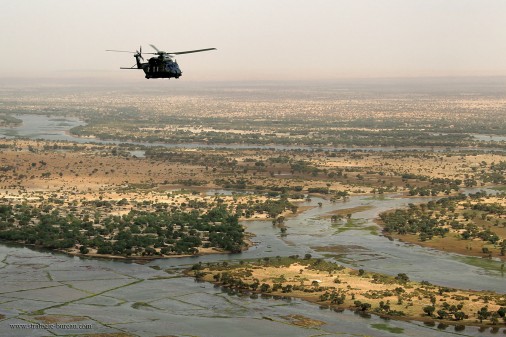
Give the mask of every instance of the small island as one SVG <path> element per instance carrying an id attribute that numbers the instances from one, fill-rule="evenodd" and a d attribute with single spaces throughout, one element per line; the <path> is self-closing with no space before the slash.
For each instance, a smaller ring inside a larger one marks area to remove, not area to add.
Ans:
<path id="1" fill-rule="evenodd" d="M 8 127 L 17 126 L 21 125 L 23 121 L 20 119 L 12 116 L 8 114 L 4 114 L 0 113 L 0 126 L 6 126 Z"/>
<path id="2" fill-rule="evenodd" d="M 379 223 L 383 228 L 383 234 L 408 242 L 445 251 L 466 255 L 500 259 L 506 261 L 506 193 L 488 194 L 484 191 L 469 195 L 460 194 L 418 205 L 410 204 L 408 208 L 389 211 L 381 214 Z"/>
<path id="3" fill-rule="evenodd" d="M 406 273 L 401 273 L 394 277 L 382 274 L 350 269 L 336 263 L 314 258 L 307 254 L 303 259 L 298 256 L 267 258 L 252 262 L 242 262 L 231 266 L 227 262 L 211 265 L 195 264 L 187 273 L 195 278 L 242 291 L 249 291 L 255 296 L 259 293 L 265 296 L 287 296 L 302 299 L 338 310 L 349 309 L 395 319 L 443 323 L 447 324 L 483 326 L 487 325 L 500 326 L 506 322 L 506 295 L 491 292 L 462 290 L 430 284 L 426 281 L 418 282 L 411 281 Z"/>

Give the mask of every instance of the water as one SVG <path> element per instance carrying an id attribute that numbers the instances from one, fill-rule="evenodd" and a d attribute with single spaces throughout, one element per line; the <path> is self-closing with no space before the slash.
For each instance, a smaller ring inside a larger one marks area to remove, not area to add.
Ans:
<path id="1" fill-rule="evenodd" d="M 212 262 L 242 259 L 256 259 L 268 256 L 268 257 L 311 254 L 316 257 L 330 257 L 343 264 L 353 268 L 361 268 L 371 271 L 393 275 L 406 272 L 412 280 L 425 280 L 435 284 L 452 287 L 467 289 L 487 290 L 504 292 L 505 279 L 498 270 L 501 262 L 490 262 L 498 268 L 485 270 L 462 261 L 461 255 L 441 252 L 436 250 L 404 243 L 397 240 L 392 241 L 385 237 L 377 235 L 379 228 L 374 222 L 380 213 L 391 209 L 404 207 L 411 203 L 428 202 L 428 198 L 408 198 L 392 197 L 373 199 L 369 197 L 357 196 L 343 202 L 332 203 L 319 198 L 312 198 L 312 202 L 303 202 L 302 205 L 314 207 L 285 221 L 287 228 L 286 236 L 281 234 L 279 228 L 272 226 L 271 221 L 244 221 L 247 231 L 256 235 L 252 239 L 258 245 L 241 254 L 211 255 L 197 258 L 203 262 Z M 332 226 L 329 218 L 323 216 L 335 210 L 352 208 L 369 205 L 370 209 L 352 214 L 355 224 L 352 228 L 340 232 Z M 183 264 L 195 264 L 196 257 L 189 258 L 169 259 L 153 261 L 150 265 L 156 265 L 165 268 L 177 267 Z M 318 207 L 318 202 L 323 202 L 322 208 Z M 338 248 L 339 253 L 335 252 L 334 247 Z"/>
<path id="2" fill-rule="evenodd" d="M 256 246 L 240 254 L 220 254 L 203 256 L 154 260 L 144 264 L 98 259 L 81 258 L 9 245 L 0 245 L 0 269 L 3 273 L 0 300 L 0 314 L 7 316 L 0 324 L 0 331 L 8 331 L 8 325 L 24 320 L 37 321 L 27 313 L 43 309 L 45 314 L 84 317 L 86 322 L 93 325 L 93 332 L 116 333 L 120 330 L 144 336 L 154 336 L 166 333 L 205 336 L 301 336 L 351 334 L 378 336 L 390 335 L 377 327 L 402 329 L 402 336 L 439 336 L 456 332 L 453 326 L 442 330 L 416 322 L 386 321 L 373 315 L 367 319 L 348 311 L 339 313 L 329 310 L 320 310 L 318 306 L 299 300 L 252 299 L 247 294 L 243 296 L 232 295 L 208 283 L 198 283 L 187 277 L 182 277 L 181 270 L 199 262 L 215 262 L 310 253 L 316 256 L 327 253 L 314 247 L 337 246 L 343 248 L 338 261 L 349 261 L 344 264 L 393 275 L 403 271 L 413 279 L 423 279 L 436 284 L 475 289 L 504 290 L 504 278 L 499 272 L 489 271 L 464 263 L 460 256 L 409 245 L 371 233 L 372 221 L 380 211 L 428 199 L 416 198 L 401 198 L 391 195 L 384 198 L 352 197 L 347 201 L 333 203 L 317 198 L 303 204 L 314 207 L 287 220 L 288 234 L 284 236 L 268 221 L 244 221 L 247 231 L 254 233 Z M 359 220 L 355 228 L 337 233 L 325 214 L 334 210 L 351 208 L 359 206 L 370 206 L 367 210 L 353 214 L 352 218 Z M 326 322 L 320 329 L 310 329 L 288 324 L 287 315 L 301 315 Z M 489 335 L 467 326 L 462 334 L 468 336 Z M 45 334 L 41 331 L 33 331 L 35 337 Z M 57 334 L 76 332 L 53 330 Z M 318 201 L 323 203 L 321 208 L 317 206 Z"/>
<path id="3" fill-rule="evenodd" d="M 309 254 L 330 258 L 349 266 L 394 275 L 403 271 L 413 280 L 426 280 L 435 284 L 468 289 L 484 289 L 504 292 L 504 277 L 498 270 L 499 262 L 490 262 L 494 267 L 483 267 L 473 259 L 389 240 L 377 234 L 378 229 L 373 221 L 380 212 L 418 202 L 427 202 L 428 198 L 401 198 L 395 194 L 381 198 L 359 196 L 335 203 L 316 198 L 301 205 L 313 207 L 286 221 L 287 235 L 283 235 L 268 221 L 244 221 L 247 231 L 254 233 L 255 246 L 240 254 L 220 254 L 204 256 L 154 260 L 144 264 L 121 261 L 81 258 L 0 243 L 0 267 L 2 278 L 0 289 L 0 314 L 5 317 L 0 322 L 0 334 L 7 331 L 9 336 L 45 336 L 51 333 L 43 329 L 11 329 L 8 324 L 23 323 L 44 323 L 36 318 L 42 315 L 70 315 L 82 320 L 78 323 L 91 324 L 93 333 L 116 333 L 125 332 L 143 336 L 174 335 L 223 336 L 279 336 L 352 335 L 391 336 L 387 329 L 398 328 L 401 336 L 440 336 L 455 334 L 455 327 L 430 327 L 418 322 L 386 321 L 373 315 L 369 318 L 363 318 L 349 311 L 337 313 L 300 300 L 253 299 L 246 295 L 242 296 L 232 295 L 208 283 L 197 283 L 181 274 L 182 269 L 199 262 L 212 262 L 280 256 Z M 11 137 L 22 137 L 87 142 L 91 140 L 75 138 L 67 133 L 68 129 L 82 123 L 75 119 L 53 119 L 46 116 L 22 115 L 23 126 L 15 128 L 0 128 L 0 135 Z M 343 229 L 332 225 L 327 213 L 340 209 L 354 208 L 359 206 L 368 206 L 365 210 L 352 214 L 353 225 Z M 301 315 L 322 321 L 326 324 L 317 329 L 299 327 L 288 323 L 287 315 Z M 490 331 L 480 332 L 478 328 L 467 327 L 459 334 L 467 336 L 480 336 L 495 335 Z M 91 332 L 71 329 L 51 329 L 52 333 L 59 335 Z M 213 190 L 206 192 L 232 194 L 230 190 Z"/>
<path id="4" fill-rule="evenodd" d="M 348 311 L 338 313 L 328 310 L 320 310 L 315 305 L 294 299 L 252 299 L 248 296 L 231 295 L 221 289 L 206 283 L 197 283 L 187 278 L 158 279 L 168 274 L 139 264 L 73 258 L 47 253 L 39 253 L 20 248 L 0 247 L 0 254 L 8 263 L 3 269 L 6 276 L 3 280 L 0 311 L 7 318 L 0 322 L 0 331 L 8 332 L 8 336 L 47 336 L 48 332 L 44 330 L 12 330 L 7 324 L 30 321 L 38 323 L 37 316 L 28 316 L 25 310 L 49 308 L 44 310 L 45 314 L 83 317 L 82 324 L 91 324 L 93 333 L 117 334 L 122 331 L 141 336 L 173 335 L 212 336 L 271 336 L 360 335 L 379 336 L 388 335 L 384 331 L 373 328 L 376 323 L 401 329 L 403 336 L 442 336 L 443 331 L 414 322 L 386 321 L 375 316 L 363 318 Z M 302 315 L 327 323 L 318 329 L 310 329 L 288 324 L 286 317 L 290 315 Z M 69 329 L 49 329 L 57 335 L 88 332 Z M 464 335 L 473 336 L 479 335 L 476 328 L 466 328 Z M 448 334 L 452 333 L 454 328 L 448 327 Z"/>
<path id="5" fill-rule="evenodd" d="M 24 122 L 21 125 L 13 127 L 0 127 L 0 135 L 9 138 L 20 137 L 36 139 L 42 139 L 56 141 L 72 141 L 76 138 L 69 134 L 68 132 L 71 128 L 82 125 L 85 125 L 85 123 L 76 118 L 72 118 L 68 117 L 64 118 L 59 118 L 42 115 L 16 115 L 16 118 L 20 119 Z"/>
<path id="6" fill-rule="evenodd" d="M 488 142 L 488 141 L 505 142 L 506 142 L 506 136 L 492 135 L 476 134 L 472 134 L 472 135 L 476 140 Z"/>
<path id="7" fill-rule="evenodd" d="M 86 123 L 78 119 L 69 117 L 60 117 L 56 118 L 44 115 L 22 114 L 14 116 L 24 122 L 21 125 L 12 127 L 0 127 L 0 137 L 7 138 L 12 138 L 19 137 L 55 141 L 67 141 L 79 143 L 94 143 L 115 145 L 124 144 L 129 144 L 139 146 L 194 149 L 218 149 L 222 148 L 227 149 L 255 149 L 290 150 L 304 150 L 311 151 L 315 150 L 332 151 L 368 151 L 375 152 L 379 151 L 383 152 L 406 151 L 427 151 L 427 148 L 419 147 L 319 147 L 279 145 L 225 144 L 174 143 L 174 144 L 155 142 L 151 143 L 141 142 L 126 142 L 111 140 L 107 140 L 92 138 L 82 138 L 71 135 L 68 131 L 73 127 L 81 125 L 86 125 Z M 495 148 L 451 148 L 455 151 L 478 151 L 482 152 L 501 151 L 505 149 Z M 441 152 L 447 151 L 447 148 L 431 148 L 430 151 Z M 136 156 L 141 158 L 145 153 L 139 152 Z"/>
<path id="8" fill-rule="evenodd" d="M 145 158 L 145 151 L 143 150 L 131 150 L 133 151 L 129 151 L 130 155 L 134 157 L 141 158 Z"/>

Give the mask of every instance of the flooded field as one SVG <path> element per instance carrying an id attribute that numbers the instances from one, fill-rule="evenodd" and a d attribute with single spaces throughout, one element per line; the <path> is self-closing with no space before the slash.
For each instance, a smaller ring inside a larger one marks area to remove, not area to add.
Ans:
<path id="1" fill-rule="evenodd" d="M 499 262 L 488 261 L 486 266 L 477 264 L 473 259 L 412 246 L 376 235 L 373 220 L 379 212 L 420 200 L 391 195 L 385 198 L 351 197 L 349 201 L 333 203 L 315 198 L 307 205 L 314 207 L 287 221 L 287 236 L 282 235 L 267 221 L 248 221 L 244 223 L 248 231 L 253 233 L 256 245 L 244 253 L 154 260 L 148 263 L 142 263 L 87 259 L 8 245 L 0 246 L 2 289 L 0 296 L 0 314 L 5 317 L 0 323 L 1 331 L 9 331 L 10 336 L 29 336 L 63 335 L 88 332 L 72 330 L 33 330 L 11 329 L 10 324 L 43 323 L 46 317 L 72 318 L 80 324 L 91 324 L 93 333 L 123 333 L 142 336 L 156 336 L 164 334 L 208 336 L 267 336 L 362 335 L 381 336 L 396 333 L 405 336 L 439 336 L 456 332 L 468 336 L 484 336 L 495 332 L 472 327 L 465 328 L 449 326 L 428 326 L 418 322 L 386 321 L 374 315 L 363 317 L 347 310 L 339 313 L 296 299 L 266 298 L 239 293 L 195 281 L 182 275 L 182 270 L 198 262 L 215 262 L 310 253 L 336 260 L 346 265 L 394 275 L 403 271 L 415 279 L 453 287 L 504 291 L 504 277 L 499 270 Z M 354 226 L 340 232 L 325 216 L 328 212 L 367 205 L 367 210 L 353 214 Z M 300 327 L 289 318 L 298 315 L 325 322 L 319 327 Z M 322 207 L 317 207 L 317 202 L 323 202 Z"/>
<path id="2" fill-rule="evenodd" d="M 43 160 L 34 161 L 35 155 L 46 156 L 45 148 L 29 153 L 16 144 L 8 157 L 14 164 L 6 168 L 12 176 L 3 188 L 4 195 L 22 197 L 21 187 L 13 184 L 22 173 L 17 167 L 28 167 L 25 174 L 34 185 L 25 190 L 67 191 L 71 196 L 79 178 L 82 191 L 96 187 L 100 200 L 115 188 L 135 188 L 148 194 L 151 187 L 166 193 L 195 188 L 197 195 L 234 197 L 235 193 L 266 196 L 269 192 L 278 197 L 279 190 L 268 190 L 269 185 L 300 192 L 296 204 L 303 211 L 283 214 L 283 232 L 269 220 L 250 219 L 242 222 L 255 245 L 241 253 L 208 255 L 137 261 L 84 258 L 0 242 L 0 336 L 53 336 L 108 334 L 112 336 L 357 336 L 491 336 L 506 332 L 504 326 L 480 328 L 384 319 L 372 314 L 360 314 L 346 310 L 339 312 L 297 299 L 240 292 L 194 281 L 182 272 L 196 263 L 232 262 L 306 254 L 334 261 L 352 268 L 392 275 L 406 273 L 410 279 L 442 286 L 505 293 L 504 266 L 499 260 L 457 255 L 383 237 L 376 221 L 381 212 L 442 198 L 437 190 L 433 197 L 408 197 L 407 185 L 426 186 L 429 178 L 452 178 L 476 173 L 477 181 L 457 186 L 467 193 L 474 193 L 491 184 L 478 175 L 503 158 L 505 136 L 491 119 L 475 115 L 475 107 L 455 96 L 450 103 L 424 93 L 433 104 L 401 95 L 379 102 L 372 93 L 354 98 L 354 90 L 306 91 L 284 93 L 259 90 L 253 97 L 245 88 L 245 93 L 229 89 L 219 99 L 211 88 L 193 98 L 180 93 L 169 99 L 164 93 L 139 101 L 145 93 L 123 94 L 124 100 L 107 101 L 101 96 L 86 97 L 91 105 L 83 104 L 81 94 L 69 95 L 64 103 L 48 100 L 40 111 L 37 97 L 21 98 L 5 105 L 5 113 L 23 121 L 20 125 L 0 128 L 0 138 L 48 140 L 47 148 L 53 148 L 53 142 L 94 143 L 126 146 L 124 157 L 116 156 L 121 147 L 86 153 L 84 147 L 68 154 L 68 165 L 51 173 Z M 220 152 L 203 164 L 198 157 L 219 148 L 244 151 L 220 167 L 207 167 L 208 162 L 230 155 Z M 490 115 L 503 112 L 503 97 L 489 99 L 479 96 L 477 104 Z M 397 127 L 409 143 L 388 143 L 360 142 L 384 131 L 391 141 L 397 137 L 390 134 Z M 192 149 L 178 157 L 181 162 L 150 154 L 155 146 L 180 154 L 173 148 Z M 319 197 L 321 190 L 351 193 L 332 201 Z M 422 127 L 428 134 L 418 134 L 418 142 L 434 136 L 434 145 L 419 146 L 412 134 Z M 315 112 L 321 123 L 306 130 L 306 112 Z M 137 180 L 123 168 L 144 161 Z M 248 142 L 247 138 L 220 143 L 229 137 L 257 135 L 262 142 Z M 451 116 L 440 129 L 429 130 L 440 115 Z M 72 127 L 96 126 L 77 136 L 70 133 Z M 54 162 L 61 163 L 64 150 L 49 153 Z M 277 122 L 272 124 L 264 115 L 266 111 L 276 111 Z M 445 139 L 455 127 L 460 128 L 453 142 L 445 143 Z M 235 191 L 241 173 L 247 178 L 241 191 Z M 417 164 L 433 162 L 431 175 Z M 335 128 L 327 131 L 328 112 L 335 122 Z M 117 162 L 101 161 L 114 151 Z M 349 142 L 332 142 L 348 132 Z M 467 129 L 469 116 L 480 122 Z M 112 183 L 112 179 L 123 175 L 130 180 Z M 148 138 L 144 136 L 165 133 L 166 138 Z M 292 129 L 292 118 L 298 117 L 300 125 Z M 411 161 L 395 158 L 393 154 L 409 156 Z M 390 126 L 391 113 L 394 109 L 397 120 Z M 231 179 L 220 185 L 216 182 L 223 177 Z M 119 137 L 108 137 L 101 127 Z M 50 181 L 48 173 L 61 174 Z M 336 213 L 343 217 L 338 221 L 331 220 Z M 31 324 L 33 328 L 23 329 L 21 324 Z M 208 142 L 204 132 L 215 138 Z M 309 188 L 316 186 L 316 192 L 309 194 Z M 313 100 L 315 91 L 323 96 Z M 133 142 L 130 131 L 138 133 Z M 398 112 L 399 101 L 406 102 Z M 103 125 L 92 118 L 103 118 Z M 125 120 L 116 119 L 120 112 Z M 59 111 L 52 115 L 43 111 Z"/>
<path id="3" fill-rule="evenodd" d="M 0 127 L 0 136 L 10 138 L 19 137 L 37 139 L 42 139 L 56 141 L 75 141 L 75 137 L 72 136 L 67 132 L 74 127 L 85 123 L 76 118 L 63 118 L 51 117 L 44 115 L 17 115 L 22 122 L 22 125 L 11 127 Z"/>
<path id="4" fill-rule="evenodd" d="M 370 151 L 374 152 L 379 151 L 383 152 L 398 151 L 427 151 L 427 148 L 422 147 L 410 146 L 397 147 L 391 146 L 341 146 L 337 147 L 319 146 L 313 146 L 269 145 L 241 144 L 219 144 L 213 145 L 201 143 L 183 143 L 148 142 L 122 141 L 96 138 L 92 137 L 78 137 L 73 135 L 68 131 L 73 127 L 86 125 L 86 123 L 78 118 L 68 117 L 53 117 L 45 115 L 23 114 L 14 116 L 22 121 L 22 124 L 18 126 L 6 127 L 0 127 L 0 138 L 12 138 L 16 137 L 36 139 L 52 141 L 68 141 L 78 143 L 125 144 L 140 146 L 155 147 L 197 149 L 206 149 L 204 148 L 217 149 L 221 148 L 228 149 L 261 149 L 286 150 L 313 150 L 336 151 L 346 150 L 351 151 Z M 497 136 L 473 135 L 476 139 L 484 142 L 491 141 L 504 141 L 505 137 Z M 473 148 L 474 151 L 490 152 L 491 151 L 505 151 L 500 148 L 488 147 L 490 148 Z M 446 148 L 431 148 L 430 151 L 443 152 L 447 150 Z M 142 150 L 132 153 L 138 157 L 143 157 L 144 153 Z M 464 148 L 454 147 L 453 150 L 469 150 L 468 148 Z"/>

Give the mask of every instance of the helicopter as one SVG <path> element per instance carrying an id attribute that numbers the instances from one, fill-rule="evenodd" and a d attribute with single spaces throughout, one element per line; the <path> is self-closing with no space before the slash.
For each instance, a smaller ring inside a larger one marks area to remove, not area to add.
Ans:
<path id="1" fill-rule="evenodd" d="M 183 74 L 177 62 L 172 56 L 177 55 L 215 50 L 217 48 L 210 48 L 187 51 L 175 52 L 167 52 L 159 50 L 156 46 L 150 44 L 150 46 L 157 52 L 145 53 L 146 54 L 158 55 L 149 58 L 148 62 L 143 63 L 144 59 L 142 55 L 142 46 L 140 46 L 139 50 L 134 52 L 130 51 L 114 50 L 107 50 L 105 51 L 116 52 L 133 53 L 136 60 L 136 64 L 128 68 L 124 67 L 120 67 L 120 69 L 132 69 L 137 70 L 141 69 L 144 71 L 146 79 L 157 78 L 178 78 Z"/>

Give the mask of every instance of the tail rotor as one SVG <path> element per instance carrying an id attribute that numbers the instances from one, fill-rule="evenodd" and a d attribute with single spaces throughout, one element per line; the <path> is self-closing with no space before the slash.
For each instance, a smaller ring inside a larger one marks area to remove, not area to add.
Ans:
<path id="1" fill-rule="evenodd" d="M 144 59 L 142 55 L 142 47 L 141 45 L 138 51 L 136 49 L 136 52 L 134 56 L 137 57 L 141 58 L 144 62 Z"/>

